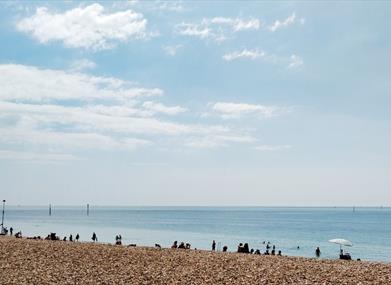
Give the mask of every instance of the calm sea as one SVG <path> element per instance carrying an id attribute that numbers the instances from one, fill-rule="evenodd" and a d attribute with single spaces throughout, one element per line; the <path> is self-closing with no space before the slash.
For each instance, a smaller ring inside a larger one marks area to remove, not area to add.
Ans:
<path id="1" fill-rule="evenodd" d="M 339 246 L 327 242 L 333 238 L 344 238 L 352 241 L 354 246 L 347 249 L 354 259 L 391 262 L 391 208 L 358 208 L 354 211 L 350 208 L 276 208 L 254 207 L 95 207 L 91 206 L 89 216 L 87 216 L 85 207 L 53 207 L 52 216 L 48 216 L 48 207 L 6 207 L 5 226 L 12 226 L 15 232 L 21 230 L 25 236 L 46 235 L 50 232 L 55 232 L 61 236 L 79 233 L 82 240 L 89 242 L 93 231 L 97 234 L 99 242 L 114 242 L 115 235 L 121 234 L 125 244 L 134 243 L 138 245 L 153 246 L 156 242 L 168 248 L 174 240 L 189 242 L 193 248 L 210 249 L 212 240 L 216 240 L 218 248 L 227 245 L 229 251 L 235 251 L 239 242 L 248 242 L 251 248 L 265 250 L 264 241 L 268 241 L 285 255 L 313 257 L 316 246 L 321 248 L 322 258 L 338 258 Z"/>

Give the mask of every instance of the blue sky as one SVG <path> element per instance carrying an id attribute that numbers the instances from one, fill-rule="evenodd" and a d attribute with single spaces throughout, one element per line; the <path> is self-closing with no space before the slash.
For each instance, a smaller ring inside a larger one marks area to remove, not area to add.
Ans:
<path id="1" fill-rule="evenodd" d="M 391 4 L 385 1 L 303 2 L 201 1 L 120 1 L 116 2 L 4 1 L 0 6 L 0 161 L 1 196 L 12 204 L 80 204 L 85 203 L 119 205 L 315 205 L 329 206 L 350 205 L 390 205 L 391 167 L 390 81 L 391 39 L 389 32 Z"/>

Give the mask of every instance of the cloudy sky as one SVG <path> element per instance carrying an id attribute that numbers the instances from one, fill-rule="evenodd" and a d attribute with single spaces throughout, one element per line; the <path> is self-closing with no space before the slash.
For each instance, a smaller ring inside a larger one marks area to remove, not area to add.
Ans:
<path id="1" fill-rule="evenodd" d="M 385 1 L 322 2 L 164 1 L 79 2 L 75 1 L 1 1 L 0 13 L 0 196 L 11 204 L 43 205 L 48 204 L 76 205 L 85 203 L 109 205 L 289 205 L 295 206 L 391 205 L 391 69 L 390 3 Z"/>

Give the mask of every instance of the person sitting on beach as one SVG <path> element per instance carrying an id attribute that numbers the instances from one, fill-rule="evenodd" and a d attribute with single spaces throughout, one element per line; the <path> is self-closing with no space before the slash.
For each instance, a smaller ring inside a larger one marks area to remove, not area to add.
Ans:
<path id="1" fill-rule="evenodd" d="M 243 251 L 243 244 L 241 243 L 239 243 L 237 251 L 238 253 L 242 253 Z"/>
<path id="2" fill-rule="evenodd" d="M 272 249 L 271 254 L 271 255 L 275 255 L 275 249 Z"/>
<path id="3" fill-rule="evenodd" d="M 315 253 L 316 257 L 319 258 L 321 254 L 320 248 L 318 247 L 317 246 Z"/>
<path id="4" fill-rule="evenodd" d="M 95 232 L 94 231 L 91 240 L 92 238 L 93 242 L 97 242 L 98 240 L 97 236 Z"/>
<path id="5" fill-rule="evenodd" d="M 281 250 L 279 250 L 277 255 L 280 256 L 282 256 L 282 254 Z"/>
<path id="6" fill-rule="evenodd" d="M 268 248 L 264 254 L 265 255 L 270 255 Z"/>
<path id="7" fill-rule="evenodd" d="M 16 233 L 15 236 L 17 238 L 22 238 L 22 232 L 20 231 Z"/>
<path id="8" fill-rule="evenodd" d="M 186 249 L 184 242 L 181 242 L 179 246 L 178 245 L 178 249 Z"/>
<path id="9" fill-rule="evenodd" d="M 122 239 L 121 235 L 116 235 L 115 240 L 116 238 L 116 243 L 114 244 L 118 245 L 122 245 Z"/>
<path id="10" fill-rule="evenodd" d="M 63 239 L 63 241 L 67 241 L 67 238 L 66 235 Z"/>
<path id="11" fill-rule="evenodd" d="M 171 248 L 174 249 L 178 248 L 178 244 L 177 243 L 179 242 L 175 241 L 174 240 L 173 246 L 172 244 Z"/>
<path id="12" fill-rule="evenodd" d="M 212 251 L 215 251 L 216 249 L 216 244 L 215 240 L 213 240 L 212 245 Z"/>
<path id="13" fill-rule="evenodd" d="M 9 232 L 10 230 L 10 236 L 14 235 L 13 234 L 13 228 L 11 226 Z"/>
<path id="14" fill-rule="evenodd" d="M 223 252 L 227 252 L 228 248 L 229 247 L 225 245 L 224 247 L 223 245 Z"/>
<path id="15" fill-rule="evenodd" d="M 70 234 L 69 239 L 70 242 L 73 242 L 73 238 L 72 234 Z"/>
<path id="16" fill-rule="evenodd" d="M 249 247 L 248 243 L 245 243 L 243 247 L 243 252 L 246 253 L 250 253 Z"/>
<path id="17" fill-rule="evenodd" d="M 190 249 L 191 248 L 191 244 L 190 243 L 186 243 L 185 249 Z"/>

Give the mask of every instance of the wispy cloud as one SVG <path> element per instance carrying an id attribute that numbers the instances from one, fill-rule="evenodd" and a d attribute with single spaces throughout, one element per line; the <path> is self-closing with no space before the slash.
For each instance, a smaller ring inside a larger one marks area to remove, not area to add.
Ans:
<path id="1" fill-rule="evenodd" d="M 72 61 L 70 64 L 70 70 L 73 71 L 80 71 L 93 69 L 96 67 L 96 63 L 90 60 L 86 59 L 80 59 L 78 60 Z"/>
<path id="2" fill-rule="evenodd" d="M 265 57 L 266 53 L 257 49 L 250 50 L 246 49 L 244 49 L 240 51 L 236 51 L 223 55 L 223 59 L 227 61 L 230 61 L 235 60 L 240 58 L 244 58 L 255 59 Z"/>
<path id="3" fill-rule="evenodd" d="M 289 111 L 289 109 L 275 106 L 270 106 L 254 104 L 243 103 L 223 102 L 219 102 L 215 103 L 209 103 L 210 109 L 218 115 L 225 119 L 237 119 L 247 115 L 253 115 L 257 116 L 261 118 L 269 118 L 274 117 L 281 114 Z"/>
<path id="4" fill-rule="evenodd" d="M 269 152 L 285 150 L 291 149 L 293 147 L 290 145 L 260 145 L 255 147 L 256 150 L 261 151 Z"/>
<path id="5" fill-rule="evenodd" d="M 179 45 L 165 46 L 164 45 L 163 49 L 166 53 L 167 55 L 174 56 L 177 54 L 178 50 L 182 48 L 184 46 L 180 44 Z"/>
<path id="6" fill-rule="evenodd" d="M 0 146 L 6 148 L 21 146 L 27 151 L 29 144 L 33 149 L 38 148 L 51 149 L 58 153 L 75 151 L 81 149 L 128 151 L 143 147 L 149 147 L 168 140 L 175 140 L 177 145 L 194 146 L 203 142 L 210 141 L 217 145 L 244 144 L 255 142 L 248 134 L 244 135 L 240 132 L 223 125 L 197 124 L 169 121 L 166 116 L 174 117 L 189 110 L 179 105 L 170 106 L 151 99 L 163 94 L 162 90 L 155 88 L 150 89 L 141 87 L 132 83 L 114 78 L 96 77 L 79 72 L 75 73 L 69 71 L 46 69 L 28 66 L 27 65 L 0 65 L 0 86 L 5 87 L 0 89 Z M 229 115 L 230 111 L 225 111 L 225 115 Z M 217 110 L 222 106 L 216 105 Z M 235 111 L 231 111 L 235 116 Z"/>
<path id="7" fill-rule="evenodd" d="M 179 34 L 187 36 L 197 37 L 201 39 L 211 39 L 215 41 L 221 41 L 234 36 L 234 34 L 238 32 L 242 32 L 248 30 L 258 30 L 261 26 L 260 20 L 253 18 L 247 19 L 237 18 L 217 17 L 212 18 L 206 18 L 199 22 L 188 23 L 184 22 L 176 26 L 176 30 Z"/>
<path id="8" fill-rule="evenodd" d="M 21 151 L 5 150 L 0 150 L 0 160 L 11 160 L 34 161 L 43 161 L 56 162 L 71 161 L 80 160 L 80 158 L 70 154 L 55 153 L 51 153 L 29 152 Z"/>
<path id="9" fill-rule="evenodd" d="M 187 109 L 180 106 L 166 106 L 161 103 L 149 101 L 145 102 L 142 105 L 145 109 L 154 113 L 160 113 L 170 115 L 176 115 L 187 111 Z"/>
<path id="10" fill-rule="evenodd" d="M 85 7 L 80 7 L 59 13 L 49 11 L 47 7 L 39 7 L 33 16 L 20 20 L 17 24 L 17 29 L 28 34 L 42 43 L 47 43 L 57 41 L 64 43 L 65 46 L 72 48 L 81 48 L 97 50 L 111 48 L 118 42 L 122 42 L 131 39 L 138 39 L 147 37 L 146 27 L 147 21 L 142 14 L 129 10 L 111 13 L 104 13 L 106 9 L 101 5 L 96 3 Z"/>
<path id="11" fill-rule="evenodd" d="M 286 27 L 295 23 L 296 19 L 296 15 L 297 14 L 293 13 L 284 20 L 277 20 L 271 25 L 267 28 L 271 31 L 274 32 L 281 28 Z"/>
<path id="12" fill-rule="evenodd" d="M 303 59 L 299 56 L 293 54 L 292 56 L 291 54 L 290 61 L 288 67 L 289 68 L 291 69 L 298 68 L 304 64 L 304 63 Z"/>
<path id="13" fill-rule="evenodd" d="M 262 60 L 273 64 L 284 65 L 289 69 L 293 69 L 298 68 L 304 64 L 304 60 L 300 56 L 293 54 L 289 57 L 285 56 L 280 56 L 275 54 L 271 54 L 259 49 L 246 49 L 236 51 L 230 52 L 223 55 L 222 58 L 226 61 L 230 62 L 231 61 L 242 59 L 258 60 Z"/>

